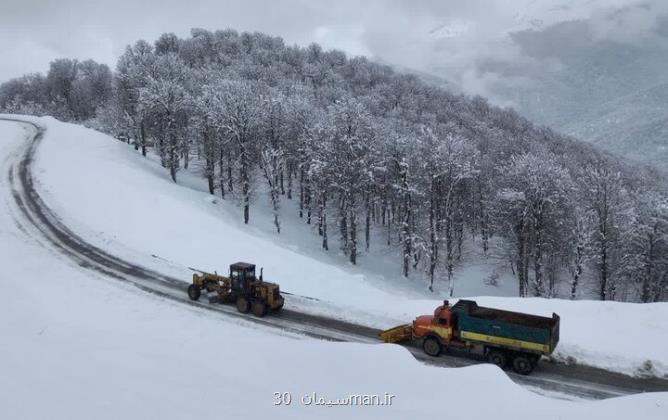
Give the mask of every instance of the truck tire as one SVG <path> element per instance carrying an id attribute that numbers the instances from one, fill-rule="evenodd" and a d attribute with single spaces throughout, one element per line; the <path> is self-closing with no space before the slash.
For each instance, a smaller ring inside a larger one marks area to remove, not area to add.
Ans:
<path id="1" fill-rule="evenodd" d="M 491 350 L 488 355 L 488 362 L 497 366 L 502 369 L 506 368 L 507 363 L 507 359 L 506 355 L 503 351 L 497 350 Z"/>
<path id="2" fill-rule="evenodd" d="M 437 357 L 441 354 L 442 348 L 439 340 L 434 337 L 426 337 L 423 342 L 423 349 L 426 354 L 433 357 Z"/>
<path id="3" fill-rule="evenodd" d="M 254 315 L 258 317 L 263 317 L 266 315 L 267 311 L 267 307 L 263 302 L 259 301 L 254 301 L 252 304 L 252 310 Z"/>
<path id="4" fill-rule="evenodd" d="M 242 297 L 238 297 L 236 301 L 236 305 L 239 312 L 244 313 L 245 313 L 249 312 L 250 308 L 250 303 L 246 298 Z"/>
<path id="5" fill-rule="evenodd" d="M 526 375 L 530 374 L 533 370 L 535 365 L 532 361 L 531 357 L 521 354 L 514 357 L 513 362 L 513 370 L 519 374 Z"/>
<path id="6" fill-rule="evenodd" d="M 188 295 L 191 300 L 196 301 L 200 298 L 201 294 L 201 289 L 200 291 L 199 287 L 194 284 L 190 284 L 192 285 L 189 285 L 187 291 Z"/>

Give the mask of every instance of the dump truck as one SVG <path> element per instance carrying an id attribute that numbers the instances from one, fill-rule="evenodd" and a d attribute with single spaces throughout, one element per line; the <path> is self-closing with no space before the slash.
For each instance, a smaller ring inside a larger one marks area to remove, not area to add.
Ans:
<path id="1" fill-rule="evenodd" d="M 476 302 L 471 300 L 460 300 L 451 307 L 446 299 L 443 305 L 436 308 L 433 315 L 418 316 L 412 323 L 398 326 L 382 332 L 380 336 L 385 342 L 392 343 L 411 341 L 420 344 L 426 354 L 435 357 L 448 350 L 461 351 L 484 357 L 488 361 L 503 369 L 510 366 L 519 374 L 527 375 L 533 371 L 542 356 L 552 354 L 559 340 L 559 331 L 560 317 L 554 313 L 551 318 L 478 306 Z"/>
<path id="2" fill-rule="evenodd" d="M 264 281 L 261 268 L 260 277 L 256 277 L 254 264 L 238 262 L 230 265 L 229 270 L 229 276 L 223 276 L 216 273 L 199 272 L 193 274 L 192 282 L 187 289 L 188 297 L 195 302 L 199 299 L 203 291 L 216 294 L 209 300 L 221 303 L 235 303 L 239 312 L 246 313 L 252 310 L 253 314 L 259 317 L 264 317 L 267 313 L 280 311 L 284 304 L 284 300 L 280 292 L 280 288 L 278 284 Z"/>

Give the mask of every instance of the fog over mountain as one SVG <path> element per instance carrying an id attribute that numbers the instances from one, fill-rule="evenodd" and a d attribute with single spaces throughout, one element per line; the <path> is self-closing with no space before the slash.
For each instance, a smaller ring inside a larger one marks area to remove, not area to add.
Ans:
<path id="1" fill-rule="evenodd" d="M 588 19 L 571 20 L 548 26 L 520 30 L 510 34 L 511 43 L 518 49 L 515 59 L 509 61 L 506 56 L 484 57 L 477 61 L 474 78 L 460 78 L 459 83 L 465 92 L 473 91 L 489 97 L 498 104 L 515 107 L 520 113 L 537 122 L 548 125 L 557 130 L 594 143 L 607 150 L 638 160 L 649 162 L 663 169 L 668 167 L 668 19 L 661 9 L 643 3 L 638 6 L 604 10 Z"/>
<path id="2" fill-rule="evenodd" d="M 510 65 L 490 62 L 488 66 L 511 76 L 531 78 L 531 83 L 522 86 L 500 87 L 499 94 L 508 97 L 523 114 L 536 121 L 547 124 L 561 131 L 598 144 L 606 149 L 638 159 L 643 159 L 665 167 L 668 160 L 668 52 L 665 35 L 668 31 L 668 25 L 665 19 L 657 29 L 656 36 L 643 42 L 633 43 L 597 39 L 590 25 L 581 21 L 561 23 L 541 31 L 526 31 L 517 33 L 512 36 L 527 54 L 541 64 L 533 66 Z"/>
<path id="3" fill-rule="evenodd" d="M 344 0 L 331 4 L 301 0 L 283 0 L 280 5 L 264 0 L 199 0 L 191 4 L 175 0 L 117 0 L 113 4 L 100 0 L 65 0 L 50 4 L 37 0 L 4 0 L 0 23 L 0 48 L 3 52 L 3 64 L 0 68 L 0 82 L 28 73 L 47 70 L 50 62 L 59 58 L 90 59 L 113 66 L 127 45 L 141 38 L 153 43 L 161 33 L 172 32 L 181 37 L 189 35 L 192 28 L 214 30 L 230 28 L 240 31 L 261 32 L 282 37 L 288 45 L 297 44 L 303 46 L 316 42 L 324 47 L 342 50 L 350 56 L 363 55 L 405 71 L 411 71 L 451 91 L 486 97 L 494 104 L 515 107 L 523 115 L 561 131 L 595 143 L 612 151 L 663 166 L 668 157 L 666 135 L 667 29 L 668 3 L 664 0 L 471 0 L 466 2 L 443 0 L 413 2 L 404 0 L 370 0 L 363 2 Z"/>

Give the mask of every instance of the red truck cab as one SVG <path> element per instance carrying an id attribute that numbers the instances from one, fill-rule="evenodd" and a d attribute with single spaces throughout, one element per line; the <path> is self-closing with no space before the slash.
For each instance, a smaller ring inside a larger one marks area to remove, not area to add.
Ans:
<path id="1" fill-rule="evenodd" d="M 443 305 L 436 308 L 433 315 L 425 315 L 417 317 L 413 324 L 413 329 L 415 338 L 425 339 L 425 351 L 431 355 L 438 355 L 441 350 L 441 343 L 448 345 L 453 338 L 453 315 L 450 305 L 446 299 Z"/>

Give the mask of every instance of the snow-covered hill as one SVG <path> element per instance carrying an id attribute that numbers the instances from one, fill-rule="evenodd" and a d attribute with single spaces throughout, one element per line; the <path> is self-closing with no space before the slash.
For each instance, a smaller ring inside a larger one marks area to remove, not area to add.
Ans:
<path id="1" fill-rule="evenodd" d="M 236 205 L 213 197 L 197 188 L 204 188 L 204 181 L 195 177 L 181 177 L 183 185 L 174 184 L 158 163 L 143 158 L 130 147 L 107 136 L 79 126 L 61 123 L 46 117 L 47 134 L 37 153 L 37 177 L 46 202 L 78 233 L 94 244 L 124 258 L 189 281 L 192 272 L 187 267 L 224 271 L 231 261 L 250 261 L 264 267 L 266 279 L 278 281 L 284 290 L 294 294 L 288 297 L 288 305 L 303 311 L 328 315 L 376 327 L 388 327 L 411 320 L 417 315 L 431 312 L 443 298 L 427 294 L 421 286 L 374 273 L 375 265 L 365 268 L 353 267 L 339 259 L 308 250 L 304 243 L 310 236 L 299 237 L 299 226 L 286 224 L 280 237 L 273 232 L 268 214 L 264 225 L 262 212 L 254 215 L 250 226 L 242 225 Z M 664 374 L 668 372 L 668 355 L 663 349 L 664 340 L 659 331 L 668 332 L 668 326 L 661 315 L 668 312 L 668 303 L 640 304 L 489 297 L 475 296 L 496 292 L 496 288 L 487 289 L 478 277 L 478 288 L 473 287 L 459 296 L 473 296 L 480 304 L 550 316 L 554 311 L 562 317 L 561 340 L 555 356 L 563 359 L 572 358 L 582 363 L 630 373 Z M 656 344 L 638 348 L 636 343 L 656 339 Z M 625 331 L 625 340 L 619 340 L 620 329 Z"/>
<path id="2" fill-rule="evenodd" d="M 231 418 L 341 418 L 401 418 L 424 417 L 441 409 L 444 395 L 448 396 L 450 415 L 477 418 L 535 418 L 545 413 L 570 418 L 624 418 L 642 409 L 644 418 L 664 418 L 668 404 L 668 394 L 645 394 L 593 403 L 570 403 L 537 396 L 519 388 L 498 369 L 486 365 L 457 369 L 436 369 L 417 363 L 407 351 L 395 346 L 330 343 L 296 338 L 180 305 L 139 292 L 136 288 L 91 274 L 67 262 L 25 226 L 12 205 L 5 177 L 0 182 L 5 199 L 1 214 L 0 255 L 3 269 L 0 291 L 5 298 L 0 313 L 0 331 L 6 346 L 0 346 L 0 393 L 3 397 L 0 412 L 2 418 L 102 418 Z M 62 210 L 70 210 L 68 218 L 82 217 L 78 227 L 84 231 L 85 221 L 102 224 L 105 218 L 128 226 L 108 231 L 87 232 L 120 251 L 117 241 L 149 235 L 154 243 L 177 239 L 186 254 L 205 227 L 183 222 L 201 218 L 210 204 L 199 194 L 168 183 L 152 165 L 130 156 L 123 144 L 89 130 L 47 119 L 48 133 L 40 151 L 40 178 Z M 9 164 L 17 159 L 28 131 L 14 123 L 0 122 L 0 147 L 4 174 Z M 392 406 L 332 408 L 316 404 L 320 397 L 334 400 L 353 394 L 395 395 Z M 178 226 L 153 232 L 143 224 L 150 217 L 171 214 L 172 197 L 183 201 Z M 150 198 L 135 196 L 132 191 L 148 183 L 163 183 L 165 188 Z M 275 393 L 290 393 L 293 402 L 288 406 L 274 406 Z M 210 215 L 234 237 L 239 235 L 217 212 Z M 277 251 L 268 244 L 251 256 L 271 255 Z M 108 170 L 121 168 L 138 177 L 133 180 Z M 344 278 L 339 281 L 353 291 L 364 290 Z M 107 211 L 93 215 L 86 213 L 99 205 Z M 294 268 L 295 259 L 283 261 Z M 88 159 L 95 159 L 95 165 L 88 166 Z"/>
<path id="3" fill-rule="evenodd" d="M 102 278 L 71 264 L 32 233 L 13 206 L 7 181 L 3 176 L 0 186 L 5 199 L 0 216 L 0 258 L 3 268 L 0 291 L 5 298 L 0 313 L 0 333 L 7 346 L 0 346 L 0 418 L 111 418 L 262 418 L 402 418 L 425 417 L 442 411 L 445 395 L 449 415 L 472 418 L 535 418 L 546 414 L 566 418 L 625 418 L 641 411 L 646 419 L 666 417 L 668 393 L 638 395 L 592 403 L 563 402 L 535 395 L 518 387 L 495 367 L 485 365 L 456 369 L 437 369 L 417 363 L 408 352 L 397 346 L 332 343 L 294 337 L 166 301 L 110 279 Z M 39 150 L 37 173 L 52 205 L 56 205 L 69 222 L 78 217 L 77 228 L 87 237 L 134 258 L 146 258 L 146 247 L 168 243 L 161 251 L 178 251 L 202 264 L 216 265 L 231 252 L 282 268 L 293 276 L 280 278 L 300 291 L 333 293 L 332 305 L 344 303 L 336 299 L 357 293 L 382 299 L 390 297 L 365 283 L 364 278 L 284 249 L 259 235 L 240 231 L 206 195 L 170 183 L 152 163 L 141 160 L 122 144 L 106 136 L 79 127 L 44 119 L 48 132 Z M 602 306 L 593 303 L 574 306 L 573 317 L 598 317 L 598 325 L 605 326 L 608 320 L 624 330 L 628 318 L 656 337 L 665 337 L 662 324 L 651 325 L 636 316 L 636 305 Z M 28 132 L 14 123 L 0 122 L 0 150 L 3 174 L 18 157 Z M 394 395 L 391 406 L 333 408 L 316 404 L 313 395 L 332 400 L 354 394 Z M 288 406 L 274 406 L 275 393 L 290 393 L 293 402 Z M 362 299 L 346 305 L 377 313 L 380 309 Z M 528 310 L 542 312 L 549 308 L 535 299 Z M 160 186 L 152 195 L 138 194 L 142 188 Z M 665 311 L 665 305 L 645 305 L 652 311 Z M 148 257 L 163 270 L 171 266 Z M 304 279 L 305 268 L 313 270 L 309 282 Z M 513 305 L 500 298 L 490 304 Z M 325 282 L 329 278 L 348 294 Z M 652 338 L 645 338 L 644 348 L 653 345 Z M 431 302 L 412 302 L 412 309 Z M 564 323 L 563 332 L 574 328 Z M 172 262 L 171 270 L 182 270 Z M 385 302 L 391 307 L 399 300 Z"/>

